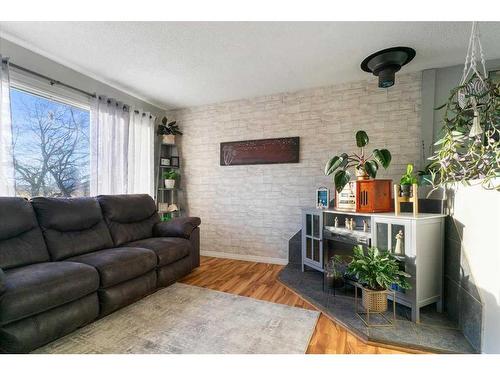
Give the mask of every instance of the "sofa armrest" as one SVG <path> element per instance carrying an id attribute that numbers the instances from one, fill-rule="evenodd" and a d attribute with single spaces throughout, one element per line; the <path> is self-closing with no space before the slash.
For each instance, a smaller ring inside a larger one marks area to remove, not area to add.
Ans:
<path id="1" fill-rule="evenodd" d="M 1 296 L 4 292 L 6 287 L 6 283 L 5 279 L 6 279 L 5 275 L 2 269 L 0 267 L 0 294 Z"/>
<path id="2" fill-rule="evenodd" d="M 201 219 L 197 217 L 182 217 L 173 219 L 167 222 L 161 222 L 156 224 L 153 231 L 155 237 L 180 237 L 188 239 L 190 238 L 191 234 L 201 223 Z"/>

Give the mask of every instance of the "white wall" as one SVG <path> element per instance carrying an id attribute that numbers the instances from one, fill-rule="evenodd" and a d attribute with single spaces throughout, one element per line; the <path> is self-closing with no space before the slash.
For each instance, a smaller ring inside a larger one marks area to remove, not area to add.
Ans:
<path id="1" fill-rule="evenodd" d="M 492 190 L 486 190 L 479 186 L 467 187 L 459 186 L 455 192 L 451 213 L 455 221 L 463 225 L 462 246 L 462 252 L 467 258 L 474 283 L 478 289 L 483 307 L 483 327 L 482 350 L 486 353 L 500 353 L 500 284 L 499 280 L 500 264 L 500 192 Z"/>

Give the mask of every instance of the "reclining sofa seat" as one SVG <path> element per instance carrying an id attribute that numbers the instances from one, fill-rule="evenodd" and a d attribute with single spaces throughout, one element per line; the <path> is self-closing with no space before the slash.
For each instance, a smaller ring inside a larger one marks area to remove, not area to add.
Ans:
<path id="1" fill-rule="evenodd" d="M 70 198 L 50 198 L 39 197 L 31 199 L 50 254 L 53 261 L 69 261 L 88 265 L 96 269 L 99 275 L 99 287 L 98 292 L 100 307 L 99 317 L 101 317 L 131 303 L 152 292 L 156 287 L 156 258 L 155 253 L 148 249 L 135 247 L 115 247 L 106 224 L 103 218 L 100 206 L 96 199 L 88 197 Z"/>
<path id="2" fill-rule="evenodd" d="M 0 198 L 0 353 L 25 353 L 63 336 L 91 322 L 152 292 L 157 288 L 171 284 L 199 265 L 200 219 L 195 217 L 177 218 L 166 223 L 161 223 L 154 202 L 148 195 L 123 195 L 94 198 L 35 198 L 30 202 L 22 198 Z"/>
<path id="3" fill-rule="evenodd" d="M 162 223 L 156 209 L 155 201 L 148 195 L 142 194 L 135 195 L 102 195 L 97 197 L 112 237 L 115 247 L 138 247 L 152 250 L 157 256 L 157 287 L 164 287 L 173 283 L 178 279 L 186 275 L 193 269 L 199 265 L 199 218 L 187 218 L 177 219 L 172 222 Z"/>
<path id="4" fill-rule="evenodd" d="M 81 263 L 67 262 L 52 262 L 31 204 L 24 198 L 0 197 L 0 348 L 0 352 L 10 352 L 17 353 L 30 351 L 93 321 L 98 316 L 99 308 L 97 293 L 99 279 L 97 271 L 92 267 Z"/>

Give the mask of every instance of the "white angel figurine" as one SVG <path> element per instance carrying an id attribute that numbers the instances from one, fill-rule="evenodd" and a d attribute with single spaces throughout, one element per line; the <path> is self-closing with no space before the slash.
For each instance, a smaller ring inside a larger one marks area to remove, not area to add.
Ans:
<path id="1" fill-rule="evenodd" d="M 364 232 L 368 232 L 368 224 L 366 220 L 364 218 L 363 221 L 363 230 Z"/>
<path id="2" fill-rule="evenodd" d="M 404 237 L 403 235 L 403 231 L 401 230 L 395 235 L 396 242 L 394 250 L 394 253 L 399 255 L 403 254 L 403 245 L 402 241 Z"/>

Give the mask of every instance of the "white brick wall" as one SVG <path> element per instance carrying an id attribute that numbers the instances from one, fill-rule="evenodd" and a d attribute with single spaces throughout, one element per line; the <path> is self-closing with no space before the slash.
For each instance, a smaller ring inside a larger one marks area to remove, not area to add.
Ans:
<path id="1" fill-rule="evenodd" d="M 288 239 L 301 227 L 300 208 L 315 205 L 315 188 L 326 185 L 333 192 L 331 178 L 323 175 L 324 166 L 328 158 L 340 152 L 356 151 L 354 135 L 359 128 L 366 130 L 371 140 L 368 149 L 386 147 L 392 152 L 392 163 L 388 170 L 380 170 L 377 177 L 398 180 L 408 162 L 419 163 L 421 148 L 420 110 L 421 102 L 421 73 L 398 74 L 396 84 L 388 90 L 378 88 L 376 78 L 356 82 L 235 101 L 179 110 L 169 115 L 175 117 L 183 132 L 181 147 L 183 174 L 182 182 L 189 214 L 202 217 L 201 250 L 286 259 Z M 219 162 L 219 142 L 291 136 L 300 136 L 300 163 L 220 167 Z"/>

